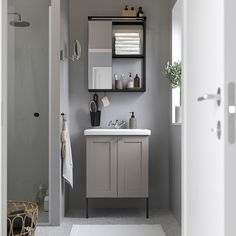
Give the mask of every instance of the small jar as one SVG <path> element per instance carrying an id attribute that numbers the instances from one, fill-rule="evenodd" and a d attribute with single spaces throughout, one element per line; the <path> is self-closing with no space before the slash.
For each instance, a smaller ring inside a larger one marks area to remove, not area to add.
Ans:
<path id="1" fill-rule="evenodd" d="M 120 90 L 124 89 L 123 88 L 123 81 L 121 77 L 118 79 L 118 75 L 115 75 L 115 89 Z"/>

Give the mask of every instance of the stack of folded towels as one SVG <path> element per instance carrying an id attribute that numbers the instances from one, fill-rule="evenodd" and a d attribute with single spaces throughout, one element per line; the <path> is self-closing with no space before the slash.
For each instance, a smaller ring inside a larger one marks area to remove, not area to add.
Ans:
<path id="1" fill-rule="evenodd" d="M 139 33 L 115 33 L 115 54 L 118 55 L 136 55 L 140 54 L 140 37 Z"/>

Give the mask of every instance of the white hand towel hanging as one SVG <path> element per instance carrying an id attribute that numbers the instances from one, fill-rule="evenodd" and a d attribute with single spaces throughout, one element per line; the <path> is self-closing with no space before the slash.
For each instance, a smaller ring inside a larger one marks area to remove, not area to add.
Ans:
<path id="1" fill-rule="evenodd" d="M 61 134 L 62 148 L 61 153 L 63 161 L 63 177 L 70 185 L 72 189 L 73 187 L 73 163 L 71 145 L 69 132 L 67 120 L 63 119 L 63 125 Z"/>

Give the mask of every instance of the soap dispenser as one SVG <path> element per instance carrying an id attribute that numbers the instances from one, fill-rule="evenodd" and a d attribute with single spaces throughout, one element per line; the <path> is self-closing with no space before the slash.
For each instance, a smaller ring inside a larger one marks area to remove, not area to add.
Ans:
<path id="1" fill-rule="evenodd" d="M 132 114 L 130 119 L 129 122 L 129 128 L 132 129 L 136 129 L 137 127 L 137 121 L 135 117 L 134 112 L 129 112 Z"/>
<path id="2" fill-rule="evenodd" d="M 129 73 L 129 77 L 128 84 L 127 88 L 129 89 L 133 89 L 134 87 L 134 81 L 132 77 L 132 73 Z"/>

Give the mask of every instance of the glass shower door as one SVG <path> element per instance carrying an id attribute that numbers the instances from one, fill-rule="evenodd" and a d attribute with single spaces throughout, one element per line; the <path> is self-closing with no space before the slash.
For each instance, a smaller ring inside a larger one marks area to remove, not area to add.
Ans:
<path id="1" fill-rule="evenodd" d="M 49 123 L 49 12 L 50 0 L 19 0 L 15 1 L 9 0 L 8 3 L 8 199 L 37 202 L 39 207 L 39 223 L 49 223 Z"/>

